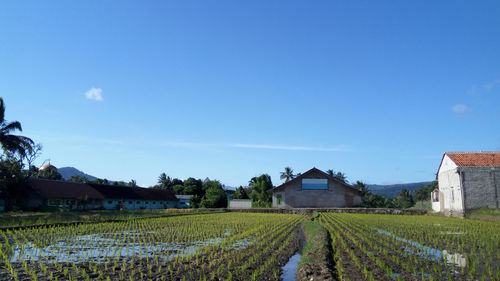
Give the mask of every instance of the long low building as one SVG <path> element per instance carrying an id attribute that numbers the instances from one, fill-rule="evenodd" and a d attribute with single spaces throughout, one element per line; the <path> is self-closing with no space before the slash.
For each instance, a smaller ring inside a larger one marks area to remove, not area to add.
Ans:
<path id="1" fill-rule="evenodd" d="M 178 200 L 174 193 L 168 190 L 163 190 L 148 188 L 121 186 L 93 184 L 94 183 L 80 183 L 40 179 L 29 179 L 24 188 L 26 196 L 18 201 L 25 208 L 38 210 L 42 209 L 59 208 L 64 208 L 75 210 L 105 209 L 110 210 L 127 209 L 131 210 L 140 209 L 156 209 L 177 208 Z"/>

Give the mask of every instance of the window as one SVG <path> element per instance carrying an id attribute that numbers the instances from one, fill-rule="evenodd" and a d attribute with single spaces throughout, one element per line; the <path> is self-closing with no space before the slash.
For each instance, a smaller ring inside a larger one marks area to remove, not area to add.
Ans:
<path id="1" fill-rule="evenodd" d="M 432 201 L 435 202 L 439 202 L 439 192 L 438 190 L 434 190 L 432 193 Z"/>
<path id="2" fill-rule="evenodd" d="M 138 204 L 140 204 L 140 201 L 135 202 Z"/>
<path id="3" fill-rule="evenodd" d="M 149 201 L 146 201 L 145 204 L 149 204 Z"/>
<path id="4" fill-rule="evenodd" d="M 112 201 L 108 201 L 108 204 L 112 204 Z"/>
<path id="5" fill-rule="evenodd" d="M 156 201 L 153 201 L 153 204 L 156 204 Z"/>
<path id="6" fill-rule="evenodd" d="M 133 202 L 131 201 L 129 201 L 129 204 L 133 204 Z"/>
<path id="7" fill-rule="evenodd" d="M 302 180 L 302 189 L 305 190 L 328 190 L 328 179 L 310 178 L 305 178 L 303 179 Z"/>
<path id="8" fill-rule="evenodd" d="M 277 205 L 281 205 L 282 203 L 282 196 L 283 195 L 279 194 L 276 196 L 277 204 Z"/>

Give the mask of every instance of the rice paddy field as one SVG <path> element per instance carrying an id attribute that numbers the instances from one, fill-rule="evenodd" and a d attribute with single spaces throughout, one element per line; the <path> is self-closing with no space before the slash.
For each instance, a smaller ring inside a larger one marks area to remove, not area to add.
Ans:
<path id="1" fill-rule="evenodd" d="M 328 267 L 336 280 L 500 280 L 500 223 L 429 216 L 418 216 L 321 213 L 311 216 L 291 214 L 236 213 L 228 212 L 210 214 L 134 219 L 126 221 L 60 226 L 52 226 L 0 231 L 0 280 L 246 280 L 281 280 L 282 266 L 300 249 L 302 237 L 299 226 L 306 220 L 313 220 L 327 231 L 329 260 Z"/>

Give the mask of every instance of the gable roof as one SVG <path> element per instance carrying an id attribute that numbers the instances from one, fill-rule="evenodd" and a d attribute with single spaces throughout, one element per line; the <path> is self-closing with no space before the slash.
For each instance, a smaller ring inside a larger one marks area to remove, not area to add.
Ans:
<path id="1" fill-rule="evenodd" d="M 37 179 L 33 178 L 28 180 L 28 185 L 37 193 L 44 198 L 49 199 L 55 198 L 60 199 L 78 199 L 82 200 L 87 199 L 104 199 L 104 196 L 96 190 L 87 184 L 71 182 L 51 180 L 41 179 Z"/>
<path id="2" fill-rule="evenodd" d="M 500 152 L 446 152 L 445 154 L 458 166 L 468 166 L 466 167 L 475 166 L 500 166 Z"/>
<path id="3" fill-rule="evenodd" d="M 272 192 L 278 189 L 284 188 L 285 187 L 290 184 L 300 180 L 303 178 L 307 178 L 310 174 L 315 173 L 319 173 L 327 178 L 344 186 L 352 190 L 352 191 L 361 192 L 360 190 L 334 177 L 333 177 L 326 173 L 314 167 L 313 168 L 305 172 L 289 181 L 284 183 L 269 190 L 268 192 Z"/>
<path id="4" fill-rule="evenodd" d="M 133 187 L 105 185 L 90 183 L 78 183 L 66 181 L 59 181 L 33 178 L 28 180 L 28 185 L 37 193 L 41 196 L 47 199 L 101 199 L 122 199 L 145 200 L 161 200 L 176 201 L 177 199 L 172 191 L 168 190 L 161 190 L 150 188 Z"/>

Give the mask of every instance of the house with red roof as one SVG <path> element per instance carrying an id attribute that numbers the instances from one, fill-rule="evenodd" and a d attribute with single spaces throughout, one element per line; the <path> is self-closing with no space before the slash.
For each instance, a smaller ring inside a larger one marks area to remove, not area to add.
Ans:
<path id="1" fill-rule="evenodd" d="M 482 208 L 499 208 L 500 202 L 500 152 L 446 152 L 443 156 L 437 174 L 438 186 L 440 187 L 432 192 L 432 209 L 437 212 L 442 212 L 448 215 L 457 215 L 461 216 L 472 210 Z"/>

